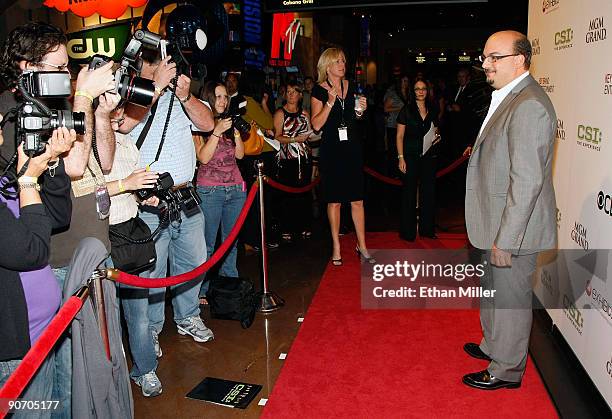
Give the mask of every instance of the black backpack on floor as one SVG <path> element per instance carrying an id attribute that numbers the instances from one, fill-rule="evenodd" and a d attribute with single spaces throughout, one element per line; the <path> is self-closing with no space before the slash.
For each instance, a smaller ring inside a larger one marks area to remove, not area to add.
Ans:
<path id="1" fill-rule="evenodd" d="M 226 277 L 220 276 L 211 280 L 207 296 L 212 317 L 217 319 L 238 320 L 243 328 L 249 328 L 253 322 L 257 307 L 257 300 L 254 286 L 250 279 Z"/>

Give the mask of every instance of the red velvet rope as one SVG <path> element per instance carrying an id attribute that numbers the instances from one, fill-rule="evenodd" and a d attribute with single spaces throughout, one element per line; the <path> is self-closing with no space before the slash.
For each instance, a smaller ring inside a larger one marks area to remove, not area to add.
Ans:
<path id="1" fill-rule="evenodd" d="M 280 190 L 284 192 L 297 194 L 302 193 L 308 192 L 313 188 L 320 182 L 320 178 L 318 178 L 311 183 L 303 187 L 292 187 L 279 183 L 272 179 L 266 176 L 264 179 L 270 186 L 276 189 Z"/>
<path id="2" fill-rule="evenodd" d="M 143 288 L 161 288 L 175 285 L 191 281 L 206 272 L 220 260 L 232 245 L 244 223 L 250 208 L 253 203 L 258 191 L 258 182 L 255 182 L 251 188 L 245 203 L 234 226 L 230 232 L 227 238 L 206 262 L 193 270 L 182 274 L 164 278 L 144 278 L 119 271 L 117 277 L 111 277 L 116 281 L 128 285 Z"/>
<path id="3" fill-rule="evenodd" d="M 389 184 L 397 186 L 401 186 L 402 184 L 401 180 L 388 177 L 364 165 L 364 172 L 381 181 Z M 454 170 L 470 157 L 466 155 L 461 157 L 455 161 L 445 168 L 440 170 L 436 174 L 436 178 L 439 178 L 449 173 Z"/>
<path id="4" fill-rule="evenodd" d="M 71 296 L 65 303 L 44 331 L 36 343 L 32 346 L 19 365 L 0 390 L 0 419 L 4 418 L 8 411 L 8 402 L 19 397 L 43 362 L 61 335 L 72 321 L 83 305 L 83 300 L 75 296 Z"/>
<path id="5" fill-rule="evenodd" d="M 401 180 L 388 177 L 366 166 L 364 166 L 363 171 L 364 169 L 364 172 L 381 181 L 385 183 L 397 186 L 401 186 L 402 184 Z"/>

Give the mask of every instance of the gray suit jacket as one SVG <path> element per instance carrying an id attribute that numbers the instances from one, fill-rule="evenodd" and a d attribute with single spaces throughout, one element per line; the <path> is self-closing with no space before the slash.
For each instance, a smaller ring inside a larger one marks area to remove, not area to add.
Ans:
<path id="1" fill-rule="evenodd" d="M 516 86 L 500 104 L 475 142 L 467 169 L 465 211 L 466 223 L 469 239 L 474 246 L 481 249 L 491 249 L 493 244 L 516 255 L 532 253 L 555 247 L 557 239 L 556 218 L 556 202 L 552 179 L 553 146 L 557 127 L 556 115 L 551 101 L 536 81 L 529 75 Z"/>

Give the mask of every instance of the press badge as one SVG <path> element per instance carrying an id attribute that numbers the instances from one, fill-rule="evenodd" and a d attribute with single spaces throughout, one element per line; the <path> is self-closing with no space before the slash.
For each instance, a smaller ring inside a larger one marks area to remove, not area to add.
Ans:
<path id="1" fill-rule="evenodd" d="M 341 126 L 338 128 L 339 136 L 339 140 L 342 141 L 348 141 L 348 130 L 346 126 Z"/>
<path id="2" fill-rule="evenodd" d="M 109 194 L 106 185 L 97 185 L 95 191 L 96 205 L 96 209 L 98 214 L 98 218 L 101 220 L 105 219 L 109 217 L 110 211 L 111 202 Z"/>

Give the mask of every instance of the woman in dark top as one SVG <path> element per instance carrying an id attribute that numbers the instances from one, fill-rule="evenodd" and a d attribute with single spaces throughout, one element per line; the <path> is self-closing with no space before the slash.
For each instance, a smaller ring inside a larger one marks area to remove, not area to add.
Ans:
<path id="1" fill-rule="evenodd" d="M 327 209 L 333 243 L 332 265 L 342 266 L 341 252 L 339 238 L 340 210 L 342 202 L 350 202 L 352 216 L 357 236 L 358 244 L 356 251 L 361 259 L 371 263 L 376 263 L 369 254 L 365 241 L 365 220 L 363 204 L 363 159 L 355 122 L 357 118 L 361 118 L 367 106 L 366 98 L 360 95 L 356 107 L 355 87 L 345 79 L 346 61 L 343 51 L 336 48 L 329 48 L 323 52 L 318 62 L 318 84 L 313 87 L 311 102 L 311 123 L 314 130 L 322 132 L 319 164 L 321 176 L 321 198 L 329 204 Z"/>
<path id="2" fill-rule="evenodd" d="M 436 238 L 434 226 L 435 176 L 436 165 L 432 147 L 423 155 L 423 138 L 434 125 L 437 139 L 438 111 L 437 106 L 428 100 L 428 85 L 422 80 L 418 80 L 414 83 L 411 95 L 411 100 L 400 112 L 397 119 L 397 134 L 396 141 L 398 152 L 399 169 L 402 174 L 402 208 L 400 220 L 400 237 L 405 240 L 414 241 L 417 233 L 417 214 L 416 209 L 417 185 L 419 185 L 419 235 L 423 237 Z"/>
<path id="3" fill-rule="evenodd" d="M 4 384 L 33 344 L 38 339 L 57 311 L 61 300 L 61 291 L 48 263 L 52 228 L 61 228 L 69 225 L 71 215 L 70 182 L 60 155 L 69 150 L 76 139 L 76 131 L 62 128 L 54 131 L 44 153 L 29 160 L 27 168 L 14 185 L 6 185 L 9 177 L 3 177 L 0 181 L 5 187 L 0 197 L 0 340 L 0 388 Z M 53 385 L 53 353 L 51 353 L 33 378 L 21 397 L 32 400 L 50 399 Z M 28 158 L 19 146 L 17 166 L 13 174 L 20 172 Z M 4 140 L 0 129 L 0 146 Z M 0 171 L 4 172 L 5 167 L 0 163 Z M 51 165 L 54 169 L 48 170 Z"/>

